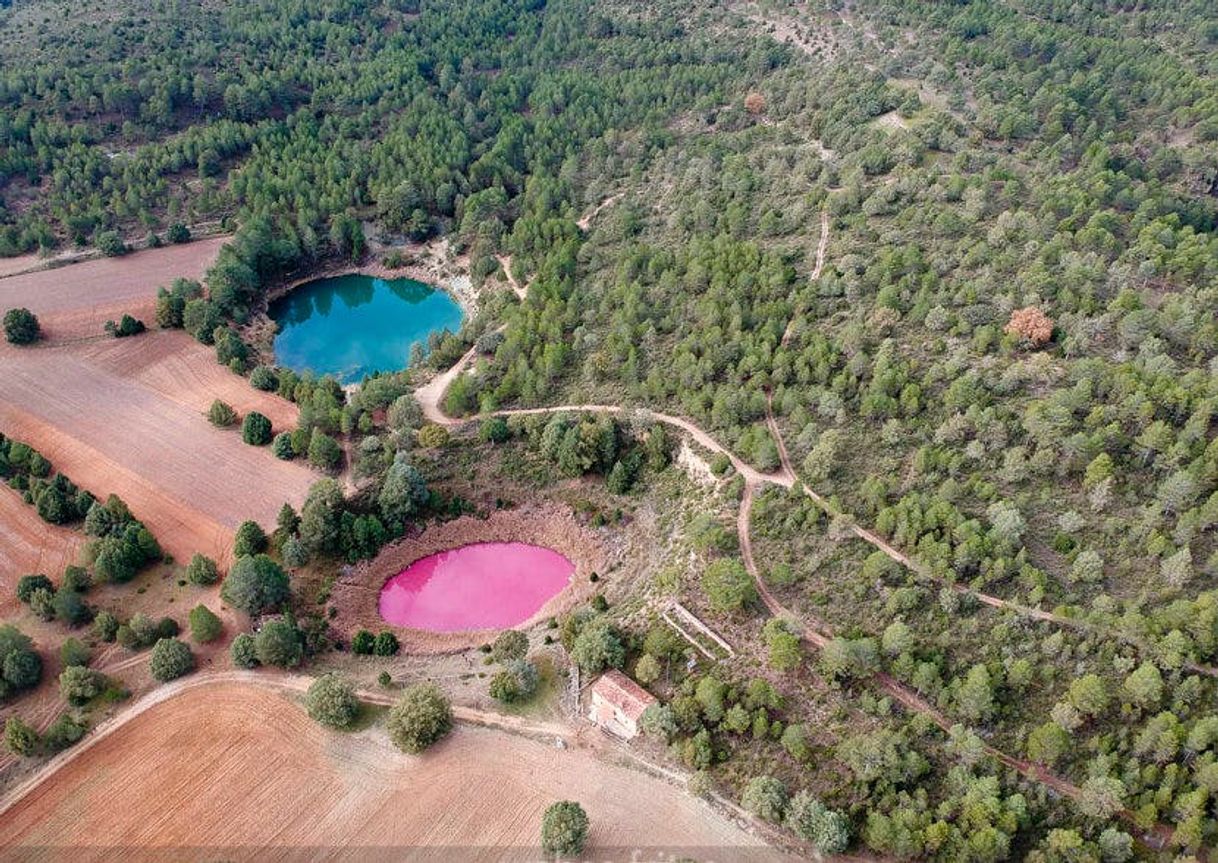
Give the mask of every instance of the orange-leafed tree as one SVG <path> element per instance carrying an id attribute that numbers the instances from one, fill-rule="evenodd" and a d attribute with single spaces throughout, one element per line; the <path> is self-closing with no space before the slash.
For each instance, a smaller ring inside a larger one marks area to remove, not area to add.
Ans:
<path id="1" fill-rule="evenodd" d="M 1046 314 L 1037 307 L 1030 306 L 1013 312 L 1004 330 L 1034 347 L 1040 347 L 1051 340 L 1054 323 Z"/>

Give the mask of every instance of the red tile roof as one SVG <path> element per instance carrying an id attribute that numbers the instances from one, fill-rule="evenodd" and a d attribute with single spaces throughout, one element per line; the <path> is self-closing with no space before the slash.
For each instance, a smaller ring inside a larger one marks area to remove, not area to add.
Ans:
<path id="1" fill-rule="evenodd" d="M 608 701 L 635 722 L 639 719 L 646 708 L 656 701 L 654 697 L 635 682 L 619 671 L 611 669 L 605 673 L 592 684 L 593 692 Z"/>

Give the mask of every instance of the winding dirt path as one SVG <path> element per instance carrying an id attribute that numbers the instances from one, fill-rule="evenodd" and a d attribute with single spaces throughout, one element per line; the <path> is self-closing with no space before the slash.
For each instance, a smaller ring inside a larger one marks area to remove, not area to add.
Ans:
<path id="1" fill-rule="evenodd" d="M 508 281 L 510 287 L 522 303 L 527 299 L 528 285 L 521 286 L 513 274 L 511 269 L 512 257 L 509 255 L 497 255 L 496 258 L 500 264 Z"/>
<path id="2" fill-rule="evenodd" d="M 809 276 L 809 281 L 815 281 L 820 278 L 825 263 L 830 229 L 830 220 L 828 210 L 822 208 L 820 222 L 820 237 L 815 257 L 814 267 Z M 793 315 L 785 330 L 780 343 L 784 347 L 788 344 L 794 332 L 794 327 L 799 315 Z"/>
<path id="3" fill-rule="evenodd" d="M 582 216 L 576 223 L 580 230 L 586 232 L 590 227 L 593 220 L 600 212 L 618 201 L 624 197 L 624 193 L 617 193 L 605 199 L 588 212 Z"/>
<path id="4" fill-rule="evenodd" d="M 504 416 L 542 415 L 569 412 L 590 412 L 614 414 L 632 413 L 680 429 L 708 450 L 726 456 L 744 480 L 744 487 L 737 518 L 737 527 L 741 556 L 765 606 L 772 615 L 785 618 L 799 628 L 801 638 L 817 650 L 824 648 L 833 637 L 831 628 L 818 621 L 816 626 L 789 611 L 773 596 L 756 563 L 751 540 L 750 517 L 756 489 L 765 483 L 791 489 L 798 483 L 782 434 L 773 415 L 771 395 L 767 392 L 767 427 L 774 438 L 780 456 L 781 470 L 774 472 L 762 472 L 746 463 L 707 432 L 690 421 L 646 408 L 626 409 L 620 406 L 584 403 L 548 407 L 500 410 L 489 415 Z M 945 732 L 958 725 L 914 691 L 884 672 L 876 672 L 870 678 L 886 694 L 913 712 L 927 715 Z M 1077 800 L 1082 789 L 1037 764 L 1011 756 L 987 744 L 983 744 L 983 751 L 1008 767 L 1064 796 Z M 1080 623 L 1037 609 L 1031 609 L 952 583 L 953 590 L 969 595 L 994 608 L 1007 609 L 1042 620 L 1073 627 Z M 871 531 L 851 522 L 851 532 L 902 565 L 936 580 L 941 580 Z M 444 389 L 430 386 L 416 392 L 428 420 L 455 428 L 471 422 L 475 418 L 451 418 L 438 407 Z M 1169 841 L 1174 832 L 1169 825 L 1158 824 L 1140 841 L 1152 848 Z M 832 515 L 828 502 L 822 495 L 801 484 L 803 493 Z M 473 356 L 472 350 L 444 375 L 449 381 L 464 369 Z M 1133 823 L 1133 813 L 1125 809 L 1119 815 L 1128 822 Z"/>

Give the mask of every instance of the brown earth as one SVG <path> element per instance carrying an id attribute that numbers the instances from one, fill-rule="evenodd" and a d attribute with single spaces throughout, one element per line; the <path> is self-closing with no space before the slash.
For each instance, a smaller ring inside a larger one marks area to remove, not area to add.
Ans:
<path id="1" fill-rule="evenodd" d="M 130 313 L 150 324 L 154 316 L 156 289 L 179 277 L 199 280 L 229 237 L 217 236 L 188 243 L 138 251 L 118 258 L 97 258 L 69 265 L 5 276 L 0 270 L 0 309 L 26 306 L 38 316 L 46 338 L 52 340 L 83 338 L 100 334 L 105 321 Z M 15 266 L 4 267 L 10 273 Z"/>
<path id="2" fill-rule="evenodd" d="M 22 575 L 42 572 L 57 582 L 66 565 L 75 563 L 86 538 L 79 530 L 47 524 L 39 517 L 33 507 L 25 503 L 19 492 L 0 485 L 0 616 L 7 617 L 19 608 L 14 592 L 17 581 Z"/>
<path id="3" fill-rule="evenodd" d="M 183 561 L 197 551 L 222 560 L 227 556 L 235 528 L 245 519 L 254 519 L 270 528 L 285 500 L 298 507 L 318 475 L 300 463 L 276 460 L 267 449 L 244 445 L 237 429 L 220 430 L 210 426 L 203 413 L 214 398 L 226 399 L 242 414 L 256 408 L 271 419 L 276 432 L 295 426 L 296 406 L 273 395 L 260 392 L 216 362 L 211 352 L 179 331 L 152 331 L 137 337 L 28 348 L 0 348 L 5 374 L 0 377 L 0 431 L 32 444 L 75 482 L 100 497 L 117 493 L 175 557 Z M 11 544 L 0 536 L 0 550 Z"/>
<path id="4" fill-rule="evenodd" d="M 394 860 L 536 860 L 541 815 L 552 801 L 579 800 L 592 820 L 586 855 L 593 859 L 630 859 L 632 849 L 645 849 L 641 859 L 676 858 L 678 849 L 699 859 L 768 860 L 781 857 L 680 789 L 635 770 L 602 762 L 580 747 L 562 748 L 500 731 L 462 726 L 422 756 L 410 758 L 394 749 L 380 727 L 344 734 L 321 728 L 287 696 L 242 683 L 219 683 L 185 690 L 130 720 L 76 755 L 4 812 L 3 855 L 29 860 L 178 859 L 372 859 L 393 850 Z"/>

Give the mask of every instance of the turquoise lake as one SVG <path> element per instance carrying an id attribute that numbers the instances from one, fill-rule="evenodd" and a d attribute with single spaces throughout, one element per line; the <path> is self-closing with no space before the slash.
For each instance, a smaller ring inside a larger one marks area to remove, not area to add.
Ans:
<path id="1" fill-rule="evenodd" d="M 407 368 L 413 343 L 426 343 L 429 334 L 446 329 L 456 333 L 462 322 L 463 310 L 446 292 L 406 278 L 389 280 L 359 275 L 349 275 L 307 282 L 269 305 L 269 315 L 279 326 L 273 345 L 277 364 L 301 372 L 310 370 L 319 375 L 331 374 L 344 384 L 357 382 L 370 373 L 396 371 Z"/>

